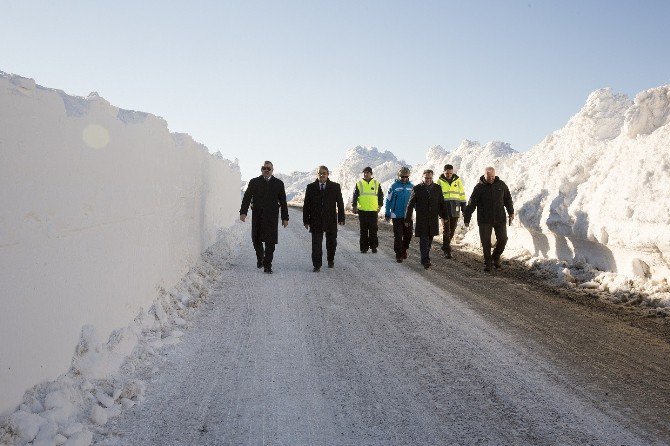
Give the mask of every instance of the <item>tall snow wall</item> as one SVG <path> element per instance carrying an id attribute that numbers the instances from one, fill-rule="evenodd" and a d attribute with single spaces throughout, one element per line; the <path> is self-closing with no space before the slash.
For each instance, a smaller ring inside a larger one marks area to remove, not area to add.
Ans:
<path id="1" fill-rule="evenodd" d="M 125 325 L 156 298 L 158 290 L 171 288 L 194 265 L 201 252 L 216 240 L 218 230 L 233 223 L 240 199 L 239 188 L 241 177 L 239 166 L 209 152 L 187 135 L 170 133 L 165 120 L 150 114 L 119 109 L 93 93 L 86 99 L 36 85 L 34 80 L 0 73 L 0 306 L 0 413 L 12 410 L 28 387 L 67 371 L 83 325 L 93 324 L 100 336 L 106 336 L 114 329 Z"/>

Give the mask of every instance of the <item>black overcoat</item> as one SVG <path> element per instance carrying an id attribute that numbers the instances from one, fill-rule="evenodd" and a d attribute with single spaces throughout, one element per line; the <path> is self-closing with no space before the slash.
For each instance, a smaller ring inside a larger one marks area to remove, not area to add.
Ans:
<path id="1" fill-rule="evenodd" d="M 483 175 L 480 180 L 474 188 L 467 206 L 464 210 L 464 223 L 469 224 L 473 212 L 477 208 L 477 221 L 478 225 L 487 224 L 491 224 L 495 225 L 506 222 L 505 208 L 509 215 L 514 214 L 513 204 L 510 192 L 507 185 L 496 176 L 493 183 L 487 183 Z"/>
<path id="2" fill-rule="evenodd" d="M 326 186 L 324 191 L 320 191 L 320 183 L 317 179 L 316 181 L 307 185 L 303 209 L 303 223 L 310 225 L 310 232 L 320 231 L 329 232 L 336 232 L 338 222 L 344 223 L 345 219 L 344 206 L 340 184 L 329 180 L 326 181 Z"/>
<path id="3" fill-rule="evenodd" d="M 424 236 L 433 237 L 439 234 L 439 223 L 438 218 L 445 216 L 447 210 L 441 187 L 433 182 L 429 187 L 423 183 L 414 186 L 407 205 L 405 217 L 405 222 L 412 222 L 413 212 L 416 207 L 416 216 L 415 235 L 418 237 Z"/>
<path id="4" fill-rule="evenodd" d="M 274 243 L 278 243 L 278 222 L 279 212 L 281 208 L 281 220 L 289 220 L 284 183 L 273 176 L 268 180 L 261 176 L 251 179 L 244 194 L 240 210 L 240 214 L 248 215 L 248 210 L 251 204 L 252 214 L 252 237 L 264 242 Z"/>

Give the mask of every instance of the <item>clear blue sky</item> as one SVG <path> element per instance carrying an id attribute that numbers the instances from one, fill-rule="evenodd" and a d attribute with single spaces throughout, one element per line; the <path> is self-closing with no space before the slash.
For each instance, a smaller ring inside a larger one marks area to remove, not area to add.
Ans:
<path id="1" fill-rule="evenodd" d="M 670 1 L 299 1 L 112 1 L 21 1 L 0 1 L 0 70 L 34 78 L 39 84 L 83 96 L 94 90 L 116 106 L 149 112 L 166 118 L 171 131 L 188 132 L 198 141 L 231 159 L 239 158 L 244 179 L 257 174 L 262 160 L 272 159 L 278 171 L 308 170 L 323 162 L 332 168 L 341 161 L 346 150 L 357 145 L 377 146 L 411 162 L 422 161 L 428 147 L 439 144 L 451 151 L 465 138 L 481 141 L 502 140 L 525 152 L 579 110 L 590 92 L 603 86 L 631 96 L 642 90 L 670 83 L 670 60 L 668 56 Z"/>

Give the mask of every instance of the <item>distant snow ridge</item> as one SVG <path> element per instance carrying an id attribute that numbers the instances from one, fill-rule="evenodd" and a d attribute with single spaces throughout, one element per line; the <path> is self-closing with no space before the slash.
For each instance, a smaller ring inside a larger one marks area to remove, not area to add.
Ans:
<path id="1" fill-rule="evenodd" d="M 273 176 L 275 176 L 284 182 L 286 190 L 287 201 L 292 204 L 301 205 L 304 201 L 304 195 L 307 184 L 308 184 L 316 180 L 316 171 L 312 172 L 303 172 L 295 171 L 288 174 L 284 174 L 278 173 Z"/>
<path id="2" fill-rule="evenodd" d="M 494 165 L 498 169 L 503 161 L 514 156 L 518 153 L 507 143 L 495 141 L 482 145 L 478 142 L 464 139 L 459 146 L 452 153 L 439 146 L 434 146 L 429 149 L 426 156 L 426 162 L 416 165 L 412 171 L 412 180 L 416 183 L 421 181 L 423 170 L 430 169 L 434 171 L 434 180 L 442 174 L 444 165 L 449 164 L 453 165 L 456 172 L 463 180 L 468 194 L 473 189 L 477 179 L 481 176 L 485 167 Z"/>
<path id="3" fill-rule="evenodd" d="M 373 170 L 373 177 L 381 182 L 384 194 L 397 175 L 397 171 L 404 166 L 410 166 L 407 162 L 397 159 L 394 154 L 388 151 L 380 151 L 375 147 L 368 147 L 358 146 L 347 151 L 343 162 L 334 169 L 331 175 L 332 180 L 340 183 L 346 209 L 351 207 L 353 194 L 355 187 L 357 181 L 362 178 L 362 170 L 369 165 Z"/>

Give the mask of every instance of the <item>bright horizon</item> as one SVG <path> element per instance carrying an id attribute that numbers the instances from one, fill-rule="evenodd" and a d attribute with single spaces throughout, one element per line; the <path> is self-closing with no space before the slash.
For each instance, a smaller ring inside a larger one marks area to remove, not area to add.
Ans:
<path id="1" fill-rule="evenodd" d="M 551 132 L 560 128 L 581 108 L 590 92 L 607 86 L 632 98 L 640 91 L 670 83 L 670 60 L 664 55 L 670 36 L 666 22 L 670 4 L 664 1 L 618 2 L 481 1 L 462 3 L 427 1 L 418 3 L 377 1 L 361 2 L 203 2 L 165 6 L 159 2 L 116 2 L 112 5 L 74 1 L 57 4 L 27 1 L 4 4 L 0 22 L 0 70 L 35 79 L 38 84 L 84 97 L 94 90 L 115 106 L 163 116 L 173 132 L 189 133 L 195 140 L 230 159 L 239 158 L 243 179 L 256 175 L 263 160 L 272 159 L 278 172 L 308 171 L 323 163 L 332 168 L 343 159 L 346 150 L 358 145 L 373 146 L 413 163 L 423 161 L 427 148 L 438 144 L 451 152 L 464 139 L 508 142 L 517 151 L 526 151 Z"/>

